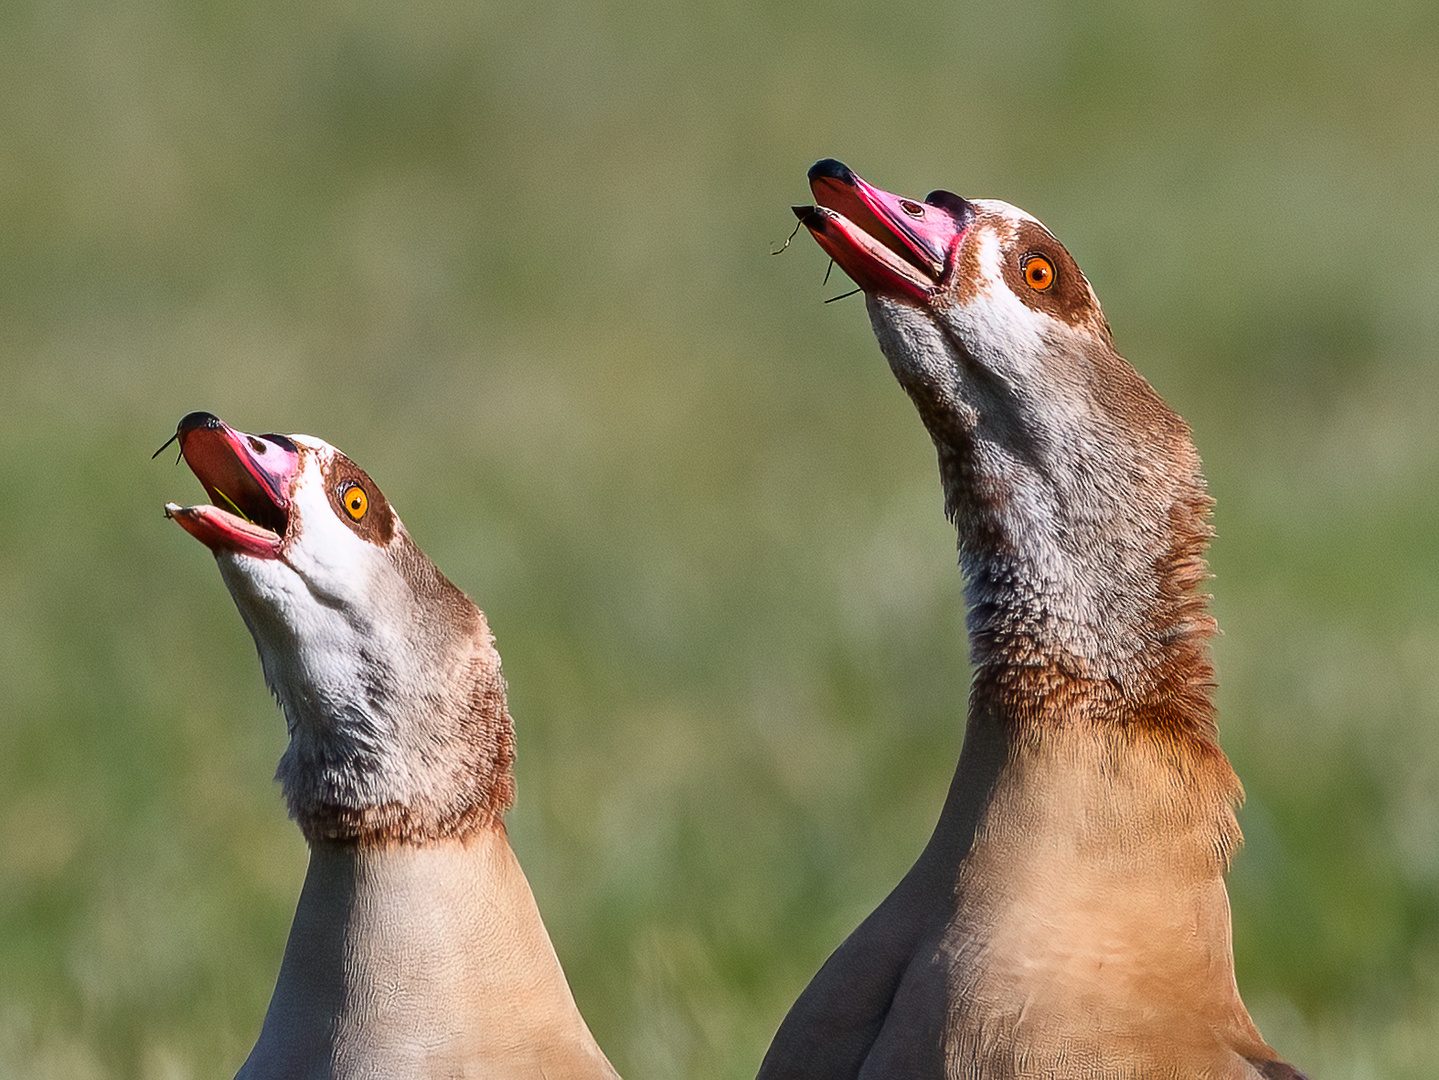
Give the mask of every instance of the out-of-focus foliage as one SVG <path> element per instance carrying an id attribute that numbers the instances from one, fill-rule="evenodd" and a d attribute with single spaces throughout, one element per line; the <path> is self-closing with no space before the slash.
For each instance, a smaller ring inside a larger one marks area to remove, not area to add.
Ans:
<path id="1" fill-rule="evenodd" d="M 812 159 L 837 155 L 888 189 L 1003 197 L 1043 217 L 1086 267 L 1126 354 L 1193 423 L 1218 502 L 1214 563 L 1223 738 L 1248 787 L 1247 846 L 1231 878 L 1240 982 L 1263 1029 L 1288 1056 L 1323 1078 L 1439 1076 L 1439 197 L 1439 8 L 1430 2 L 874 2 L 321 3 L 14 0 L 0 14 L 0 1078 L 212 1077 L 233 1071 L 257 1034 L 304 869 L 305 850 L 269 777 L 284 737 L 246 634 L 203 548 L 160 516 L 162 502 L 200 497 L 189 471 L 149 457 L 185 411 L 204 407 L 249 430 L 309 431 L 342 447 L 377 477 L 426 551 L 489 612 L 505 660 L 519 736 L 519 801 L 510 828 L 584 1012 L 628 1078 L 751 1076 L 782 1013 L 825 956 L 898 878 L 929 834 L 957 755 L 967 677 L 959 586 L 927 437 L 877 354 L 859 299 L 821 304 L 848 286 L 803 235 L 777 259 Z"/>

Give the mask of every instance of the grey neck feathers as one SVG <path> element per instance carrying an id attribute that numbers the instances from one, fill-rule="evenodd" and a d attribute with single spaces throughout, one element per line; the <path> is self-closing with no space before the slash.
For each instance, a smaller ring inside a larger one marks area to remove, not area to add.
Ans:
<path id="1" fill-rule="evenodd" d="M 1214 740 L 1207 641 L 1216 630 L 1204 596 L 1194 590 L 1205 578 L 1211 502 L 1188 427 L 1105 340 L 1063 337 L 1021 374 L 1002 377 L 969 356 L 960 338 L 925 320 L 915 327 L 877 318 L 881 344 L 936 444 L 947 515 L 956 523 L 977 694 L 991 695 L 992 710 L 1018 719 L 1035 712 L 1030 694 L 1042 692 L 1050 714 L 1072 718 L 1081 698 L 1090 719 L 1182 729 L 1211 744 Z"/>
<path id="2" fill-rule="evenodd" d="M 415 844 L 464 836 L 497 825 L 514 802 L 514 732 L 498 655 L 488 642 L 477 642 L 473 654 L 457 662 L 446 696 L 417 702 L 429 716 L 406 710 L 381 714 L 386 724 L 377 724 L 375 714 L 354 715 L 314 740 L 295 733 L 277 771 L 293 816 L 310 844 L 338 841 L 380 846 L 394 841 Z"/>
<path id="3" fill-rule="evenodd" d="M 384 552 L 353 586 L 358 596 L 314 597 L 299 629 L 250 598 L 251 581 L 222 562 L 221 568 L 257 641 L 266 678 L 284 708 L 291 739 L 277 770 L 291 813 L 311 843 L 346 841 L 377 845 L 464 836 L 497 823 L 514 801 L 514 734 L 499 657 L 483 613 L 415 547 L 396 518 L 396 532 Z"/>

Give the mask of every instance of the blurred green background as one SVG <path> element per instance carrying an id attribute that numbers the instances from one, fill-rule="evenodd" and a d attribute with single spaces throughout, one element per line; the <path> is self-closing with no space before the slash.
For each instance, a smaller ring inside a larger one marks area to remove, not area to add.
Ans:
<path id="1" fill-rule="evenodd" d="M 246 429 L 320 434 L 369 468 L 432 558 L 488 611 L 505 661 L 521 754 L 511 833 L 592 1030 L 628 1079 L 751 1077 L 783 1012 L 826 955 L 903 873 L 929 834 L 957 757 L 967 680 L 958 575 L 928 439 L 877 352 L 859 298 L 823 305 L 849 285 L 803 235 L 778 258 L 811 160 L 833 154 L 889 190 L 1001 197 L 1040 215 L 1067 244 L 1100 292 L 1122 350 L 1193 424 L 1218 503 L 1214 563 L 1223 740 L 1248 788 L 1245 849 L 1231 878 L 1239 981 L 1262 1029 L 1287 1056 L 1322 1079 L 1439 1076 L 1439 117 L 1439 7 L 1431 2 L 892 2 L 321 3 L 10 0 L 0 18 L 0 1078 L 229 1077 L 257 1035 L 303 874 L 306 851 L 270 777 L 285 737 L 247 636 L 205 550 L 160 515 L 163 502 L 201 497 L 188 470 L 148 458 L 187 410 L 205 408 Z"/>

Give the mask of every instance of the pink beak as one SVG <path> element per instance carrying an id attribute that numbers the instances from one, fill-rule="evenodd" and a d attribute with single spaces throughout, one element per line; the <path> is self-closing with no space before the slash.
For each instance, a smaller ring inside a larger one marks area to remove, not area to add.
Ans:
<path id="1" fill-rule="evenodd" d="M 953 254 L 975 215 L 972 205 L 947 191 L 932 192 L 923 203 L 877 189 L 837 160 L 825 159 L 810 167 L 809 180 L 817 205 L 792 208 L 823 249 L 868 293 L 918 301 L 927 300 L 941 282 L 953 260 Z"/>
<path id="2" fill-rule="evenodd" d="M 215 504 L 187 507 L 167 505 L 166 514 L 215 552 L 227 550 L 262 558 L 278 558 L 288 526 L 291 486 L 299 471 L 299 454 L 295 444 L 283 436 L 271 434 L 258 436 L 235 430 L 210 413 L 192 411 L 179 422 L 176 435 L 183 456 Z"/>

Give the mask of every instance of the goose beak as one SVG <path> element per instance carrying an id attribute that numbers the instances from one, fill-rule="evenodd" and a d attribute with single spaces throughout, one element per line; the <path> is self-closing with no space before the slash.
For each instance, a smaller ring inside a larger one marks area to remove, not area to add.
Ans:
<path id="1" fill-rule="evenodd" d="M 952 262 L 953 252 L 976 214 L 971 204 L 952 193 L 936 191 L 920 203 L 873 187 L 838 160 L 824 159 L 812 166 L 808 175 L 816 205 L 791 208 L 825 251 L 868 293 L 918 301 L 927 300 L 938 288 Z"/>
<path id="2" fill-rule="evenodd" d="M 192 412 L 180 420 L 175 437 L 182 454 L 212 500 L 212 504 L 183 507 L 173 503 L 166 504 L 166 514 L 215 552 L 230 551 L 259 558 L 278 558 L 289 524 L 292 485 L 299 472 L 299 453 L 295 444 L 283 435 L 254 435 L 236 430 L 208 412 Z"/>

